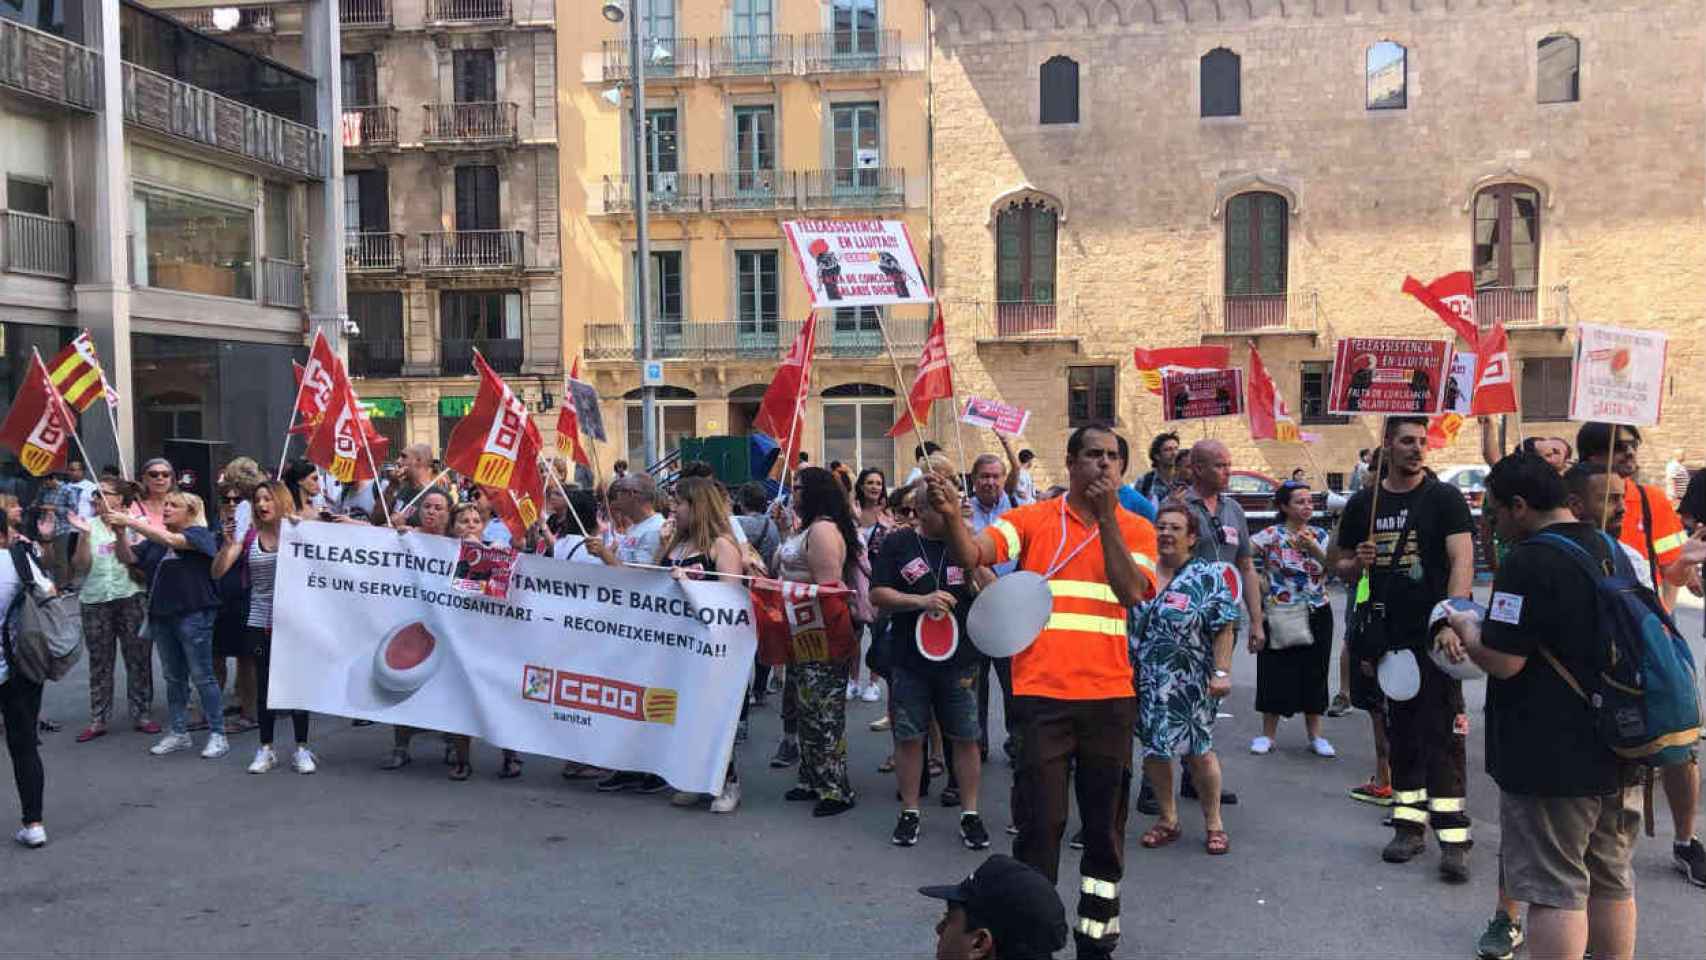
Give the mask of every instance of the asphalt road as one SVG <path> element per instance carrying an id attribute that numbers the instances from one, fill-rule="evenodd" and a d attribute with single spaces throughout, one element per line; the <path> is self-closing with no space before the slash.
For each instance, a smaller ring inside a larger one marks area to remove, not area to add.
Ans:
<path id="1" fill-rule="evenodd" d="M 781 798 L 793 775 L 765 765 L 779 725 L 773 708 L 753 713 L 753 738 L 740 755 L 746 801 L 732 817 L 669 807 L 666 796 L 598 795 L 589 782 L 565 783 L 554 760 L 532 758 L 522 780 L 496 781 L 497 750 L 476 746 L 474 781 L 449 782 L 432 738 L 417 740 L 415 764 L 396 774 L 374 769 L 389 747 L 389 730 L 316 716 L 313 742 L 323 762 L 316 776 L 244 774 L 256 736 L 235 736 L 231 756 L 215 762 L 185 752 L 157 760 L 144 751 L 150 739 L 123 729 L 86 745 L 71 740 L 86 719 L 86 683 L 82 669 L 49 690 L 44 713 L 66 729 L 44 737 L 50 845 L 39 851 L 0 846 L 0 957 L 353 955 L 634 957 L 679 956 L 874 957 L 931 955 L 939 906 L 914 893 L 920 883 L 957 881 L 984 858 L 960 846 L 952 812 L 927 802 L 921 845 L 900 850 L 887 842 L 896 812 L 892 778 L 874 772 L 888 750 L 888 736 L 865 731 L 880 704 L 850 707 L 849 736 L 858 808 L 826 821 Z M 1124 892 L 1122 956 L 1467 957 L 1494 905 L 1497 791 L 1481 771 L 1480 684 L 1472 684 L 1471 811 L 1476 821 L 1472 884 L 1450 888 L 1435 878 L 1436 852 L 1402 867 L 1380 862 L 1381 813 L 1344 797 L 1372 768 L 1368 721 L 1361 713 L 1327 723 L 1341 759 L 1326 762 L 1305 752 L 1301 720 L 1283 724 L 1275 754 L 1252 757 L 1254 659 L 1241 651 L 1217 736 L 1229 785 L 1243 800 L 1226 812 L 1232 855 L 1210 859 L 1200 848 L 1200 813 L 1184 807 L 1185 841 L 1157 852 L 1137 846 L 1144 818 L 1132 817 Z M 1688 886 L 1670 865 L 1670 819 L 1660 800 L 1658 837 L 1641 840 L 1636 857 L 1642 957 L 1699 957 L 1706 953 L 1705 891 Z M 999 850 L 1006 848 L 1008 767 L 991 763 L 983 809 Z M 1070 911 L 1078 879 L 1075 853 L 1064 850 L 1060 889 Z M 1699 648 L 1701 612 L 1697 604 L 1681 612 L 1685 630 Z M 9 768 L 0 777 L 0 810 L 14 810 Z"/>

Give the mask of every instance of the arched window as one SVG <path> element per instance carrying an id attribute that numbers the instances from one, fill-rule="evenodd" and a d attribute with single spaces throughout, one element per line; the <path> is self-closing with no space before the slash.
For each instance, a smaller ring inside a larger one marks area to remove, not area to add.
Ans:
<path id="1" fill-rule="evenodd" d="M 1381 41 L 1368 48 L 1366 56 L 1366 106 L 1368 110 L 1406 109 L 1407 104 L 1407 83 L 1406 79 L 1407 51 L 1404 46 L 1392 41 Z"/>
<path id="2" fill-rule="evenodd" d="M 1537 102 L 1545 103 L 1577 102 L 1580 98 L 1580 41 L 1568 34 L 1554 34 L 1541 39 L 1537 46 Z"/>
<path id="3" fill-rule="evenodd" d="M 859 471 L 869 466 L 881 469 L 886 477 L 893 477 L 895 441 L 886 435 L 895 422 L 895 391 L 888 387 L 867 383 L 849 383 L 823 389 L 823 426 L 821 463 L 839 460 Z"/>
<path id="4" fill-rule="evenodd" d="M 1241 112 L 1240 75 L 1240 55 L 1224 48 L 1216 48 L 1203 55 L 1200 61 L 1201 117 L 1239 116 Z"/>
<path id="5" fill-rule="evenodd" d="M 1056 256 L 1058 211 L 1032 198 L 1009 205 L 998 213 L 996 220 L 997 324 L 999 337 L 1054 327 L 1056 295 Z"/>
<path id="6" fill-rule="evenodd" d="M 1076 61 L 1062 55 L 1056 55 L 1042 64 L 1040 72 L 1040 124 L 1078 123 L 1079 119 L 1079 70 Z"/>
<path id="7" fill-rule="evenodd" d="M 1478 323 L 1532 321 L 1536 316 L 1537 306 L 1540 194 L 1534 187 L 1518 183 L 1490 185 L 1477 193 L 1474 204 L 1473 243 L 1472 259 L 1476 291 L 1476 317 Z"/>
<path id="8" fill-rule="evenodd" d="M 1237 195 L 1227 200 L 1225 208 L 1224 324 L 1226 333 L 1282 326 L 1286 324 L 1288 233 L 1288 204 L 1284 197 L 1271 192 L 1251 192 Z"/>
<path id="9" fill-rule="evenodd" d="M 681 440 L 695 436 L 697 428 L 696 418 L 697 404 L 696 395 L 692 390 L 672 385 L 664 385 L 656 388 L 656 400 L 654 411 L 660 447 L 657 452 L 660 459 L 678 448 Z M 644 422 L 642 401 L 643 389 L 637 388 L 624 393 L 627 458 L 637 469 L 643 462 L 643 442 Z"/>

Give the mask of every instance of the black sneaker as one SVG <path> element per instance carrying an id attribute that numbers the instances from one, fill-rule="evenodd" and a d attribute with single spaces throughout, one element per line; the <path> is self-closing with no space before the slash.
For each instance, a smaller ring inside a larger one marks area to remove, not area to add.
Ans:
<path id="1" fill-rule="evenodd" d="M 785 768 L 793 765 L 799 761 L 799 749 L 797 741 L 788 737 L 783 737 L 768 764 L 773 768 Z"/>
<path id="2" fill-rule="evenodd" d="M 669 788 L 667 781 L 660 776 L 653 774 L 645 774 L 640 776 L 635 788 L 636 792 L 649 795 L 661 792 Z"/>
<path id="3" fill-rule="evenodd" d="M 1420 831 L 1405 830 L 1396 828 L 1393 838 L 1382 850 L 1382 859 L 1389 863 L 1405 863 L 1422 853 L 1425 848 L 1424 838 Z"/>
<path id="4" fill-rule="evenodd" d="M 1082 850 L 1085 848 L 1084 835 L 1082 828 L 1071 836 L 1068 842 L 1068 846 L 1074 850 Z"/>
<path id="5" fill-rule="evenodd" d="M 599 792 L 620 792 L 637 788 L 645 775 L 629 772 L 619 771 L 611 774 L 598 782 L 595 789 Z"/>
<path id="6" fill-rule="evenodd" d="M 1691 883 L 1697 886 L 1706 887 L 1706 848 L 1698 837 L 1692 837 L 1685 843 L 1673 843 L 1673 859 L 1676 867 Z"/>
<path id="7" fill-rule="evenodd" d="M 1454 844 L 1442 847 L 1439 871 L 1441 879 L 1448 883 L 1459 884 L 1468 882 L 1470 878 L 1470 870 L 1467 858 L 1467 848 L 1461 845 Z"/>
<path id="8" fill-rule="evenodd" d="M 1351 701 L 1347 695 L 1340 693 L 1334 696 L 1327 711 L 1327 716 L 1331 718 L 1340 718 L 1348 714 L 1352 708 Z"/>
<path id="9" fill-rule="evenodd" d="M 958 788 L 953 786 L 947 786 L 940 792 L 939 799 L 941 806 L 946 807 L 955 807 L 961 805 L 961 797 Z"/>
<path id="10" fill-rule="evenodd" d="M 813 817 L 821 818 L 835 816 L 853 809 L 855 802 L 851 799 L 830 799 L 826 798 L 818 801 L 814 806 L 812 812 Z"/>
<path id="11" fill-rule="evenodd" d="M 991 842 L 989 834 L 980 816 L 975 813 L 966 813 L 961 815 L 959 828 L 962 841 L 967 848 L 973 850 L 987 849 Z"/>
<path id="12" fill-rule="evenodd" d="M 802 785 L 798 785 L 785 792 L 784 799 L 789 802 L 817 801 L 818 797 L 817 791 Z"/>
<path id="13" fill-rule="evenodd" d="M 892 845 L 907 847 L 914 846 L 919 840 L 921 823 L 920 814 L 916 811 L 907 810 L 901 812 L 891 838 Z"/>

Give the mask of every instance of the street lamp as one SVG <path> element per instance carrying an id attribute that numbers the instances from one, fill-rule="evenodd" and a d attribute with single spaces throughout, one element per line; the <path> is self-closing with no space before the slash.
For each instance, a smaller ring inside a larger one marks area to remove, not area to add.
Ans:
<path id="1" fill-rule="evenodd" d="M 601 7 L 602 17 L 614 24 L 626 21 L 628 28 L 628 59 L 632 87 L 631 152 L 633 158 L 632 199 L 636 222 L 636 253 L 634 301 L 638 316 L 642 360 L 647 367 L 653 359 L 653 339 L 649 307 L 649 215 L 646 178 L 648 169 L 644 131 L 645 69 L 641 59 L 640 15 L 628 16 L 627 4 L 622 0 L 604 0 Z M 643 374 L 642 392 L 643 446 L 644 465 L 649 466 L 657 460 L 656 387 L 645 381 Z"/>
<path id="2" fill-rule="evenodd" d="M 621 23 L 626 15 L 625 5 L 620 0 L 606 0 L 602 6 L 601 12 L 605 19 L 612 23 Z"/>

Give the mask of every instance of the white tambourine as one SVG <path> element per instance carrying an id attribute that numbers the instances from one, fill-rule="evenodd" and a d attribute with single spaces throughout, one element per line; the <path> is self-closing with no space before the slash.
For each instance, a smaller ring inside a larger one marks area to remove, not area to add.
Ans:
<path id="1" fill-rule="evenodd" d="M 1398 701 L 1409 701 L 1418 694 L 1421 683 L 1420 667 L 1414 653 L 1409 648 L 1387 652 L 1378 663 L 1377 677 L 1380 688 L 1388 698 Z"/>
<path id="2" fill-rule="evenodd" d="M 982 590 L 969 611 L 967 631 L 972 643 L 987 656 L 999 658 L 1013 656 L 1028 648 L 1045 626 L 1052 612 L 1053 598 L 1046 579 L 1033 571 L 1019 570 L 1002 576 Z"/>
<path id="3" fill-rule="evenodd" d="M 927 660 L 937 662 L 949 660 L 957 653 L 959 642 L 959 631 L 956 618 L 951 613 L 943 614 L 924 612 L 917 617 L 915 625 L 915 641 L 919 654 Z"/>

